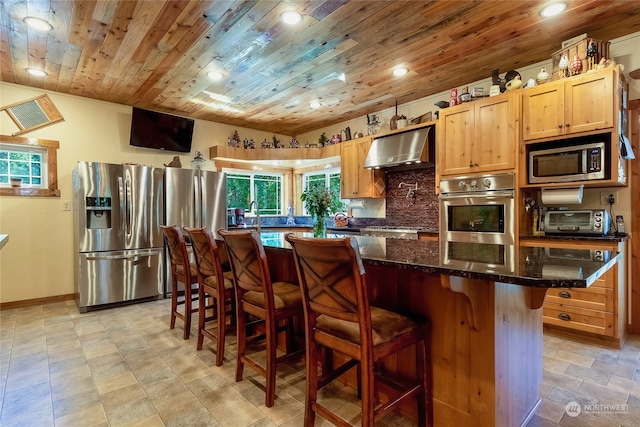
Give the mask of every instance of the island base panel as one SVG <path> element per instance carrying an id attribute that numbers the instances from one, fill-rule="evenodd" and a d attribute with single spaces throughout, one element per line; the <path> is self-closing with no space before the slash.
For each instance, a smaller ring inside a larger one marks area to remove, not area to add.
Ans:
<path id="1" fill-rule="evenodd" d="M 365 262 L 372 304 L 403 313 L 426 317 L 431 320 L 431 354 L 433 377 L 432 391 L 435 426 L 520 426 L 526 421 L 539 402 L 539 386 L 542 380 L 542 309 L 531 309 L 532 301 L 539 301 L 541 290 L 536 288 L 426 273 L 405 269 L 396 269 Z M 411 366 L 412 354 L 406 354 L 407 360 L 396 360 L 385 363 L 385 370 L 400 366 L 404 371 Z"/>

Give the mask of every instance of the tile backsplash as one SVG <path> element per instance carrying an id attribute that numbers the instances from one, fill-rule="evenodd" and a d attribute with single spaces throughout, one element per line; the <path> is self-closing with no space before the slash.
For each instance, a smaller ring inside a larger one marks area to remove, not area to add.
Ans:
<path id="1" fill-rule="evenodd" d="M 435 166 L 431 165 L 423 168 L 403 171 L 391 171 L 386 173 L 386 225 L 401 226 L 416 226 L 434 228 L 438 228 L 439 213 L 438 196 L 435 192 Z M 418 183 L 418 189 L 414 192 L 409 191 Z"/>

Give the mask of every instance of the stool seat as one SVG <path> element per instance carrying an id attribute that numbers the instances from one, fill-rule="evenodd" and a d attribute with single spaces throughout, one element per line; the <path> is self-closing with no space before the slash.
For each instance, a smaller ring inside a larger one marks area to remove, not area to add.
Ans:
<path id="1" fill-rule="evenodd" d="M 414 333 L 416 329 L 422 328 L 422 325 L 400 314 L 380 308 L 371 306 L 371 325 L 373 341 L 374 346 L 389 342 L 400 337 L 405 334 L 409 334 Z M 338 337 L 356 344 L 361 344 L 359 324 L 343 320 L 324 315 L 320 315 L 317 319 L 316 326 L 317 331 Z"/>
<path id="2" fill-rule="evenodd" d="M 208 286 L 217 289 L 219 289 L 218 282 L 217 278 L 214 276 L 208 276 L 204 278 L 204 283 Z M 233 281 L 229 279 L 225 276 L 223 281 L 224 285 L 224 289 L 231 290 L 233 289 Z"/>
<path id="3" fill-rule="evenodd" d="M 272 284 L 273 288 L 274 309 L 279 310 L 302 307 L 302 297 L 299 286 L 286 282 L 275 282 Z M 264 308 L 265 306 L 265 298 L 264 293 L 260 292 L 251 291 L 244 293 L 244 301 L 251 304 Z"/>
<path id="4" fill-rule="evenodd" d="M 194 263 L 190 263 L 189 266 L 189 272 L 192 277 L 196 277 L 198 273 L 196 264 Z M 177 264 L 179 265 L 176 265 L 176 274 L 184 276 L 185 266 L 181 264 Z"/>

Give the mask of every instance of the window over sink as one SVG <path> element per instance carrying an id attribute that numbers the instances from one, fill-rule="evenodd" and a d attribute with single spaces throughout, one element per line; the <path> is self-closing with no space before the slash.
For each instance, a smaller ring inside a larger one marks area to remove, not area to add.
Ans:
<path id="1" fill-rule="evenodd" d="M 263 172 L 256 172 L 240 170 L 222 169 L 227 175 L 227 208 L 240 208 L 249 209 L 252 201 L 257 201 L 261 215 L 284 215 L 283 174 Z M 248 210 L 247 214 L 251 214 Z"/>

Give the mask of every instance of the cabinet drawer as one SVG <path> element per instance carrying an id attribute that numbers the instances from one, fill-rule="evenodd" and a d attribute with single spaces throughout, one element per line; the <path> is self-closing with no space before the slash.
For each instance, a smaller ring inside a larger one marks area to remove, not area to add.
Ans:
<path id="1" fill-rule="evenodd" d="M 613 311 L 613 290 L 601 287 L 592 286 L 586 289 L 567 288 L 563 289 L 548 289 L 545 299 L 545 303 L 552 303 L 564 307 L 574 307 L 611 312 Z"/>
<path id="2" fill-rule="evenodd" d="M 612 313 L 573 307 L 565 307 L 555 304 L 546 302 L 543 307 L 543 322 L 549 324 L 573 329 L 608 336 L 614 336 L 614 317 Z"/>

